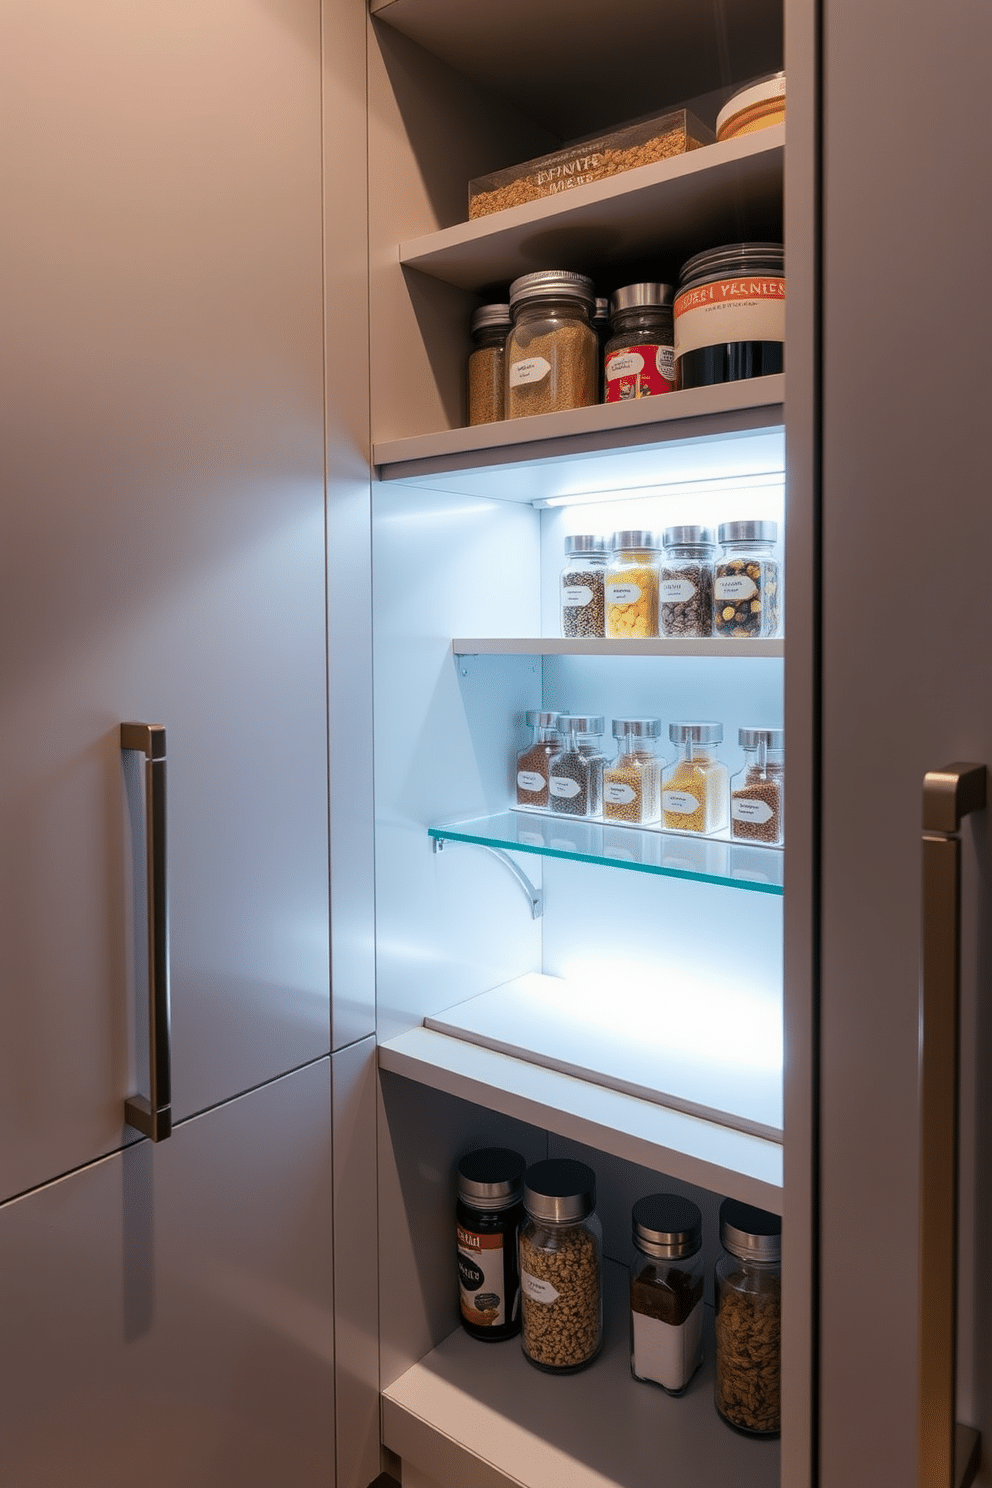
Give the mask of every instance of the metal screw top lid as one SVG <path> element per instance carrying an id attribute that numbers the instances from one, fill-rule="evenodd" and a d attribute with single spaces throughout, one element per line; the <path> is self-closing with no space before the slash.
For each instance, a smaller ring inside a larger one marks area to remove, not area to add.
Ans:
<path id="1" fill-rule="evenodd" d="M 741 727 L 738 736 L 739 745 L 747 749 L 756 748 L 763 743 L 768 749 L 784 749 L 784 730 L 780 729 L 748 728 Z"/>
<path id="2" fill-rule="evenodd" d="M 780 278 L 784 272 L 784 244 L 769 242 L 742 242 L 723 245 L 696 254 L 682 265 L 679 278 L 680 291 L 694 284 L 699 284 L 725 277 L 737 277 L 743 275 L 767 275 Z"/>
<path id="3" fill-rule="evenodd" d="M 605 536 L 588 534 L 566 536 L 564 546 L 566 555 L 589 553 L 604 554 L 608 551 L 609 543 Z"/>
<path id="4" fill-rule="evenodd" d="M 632 1212 L 632 1238 L 636 1247 L 644 1253 L 661 1258 L 683 1257 L 696 1253 L 702 1246 L 702 1218 L 700 1208 L 689 1199 L 673 1194 L 659 1193 L 643 1197 L 634 1204 Z"/>
<path id="5" fill-rule="evenodd" d="M 721 524 L 718 529 L 719 540 L 721 544 L 742 541 L 773 542 L 777 541 L 777 523 L 769 520 L 739 520 Z"/>
<path id="6" fill-rule="evenodd" d="M 669 737 L 672 742 L 677 743 L 691 742 L 701 744 L 720 744 L 723 739 L 723 724 L 719 722 L 686 722 L 669 724 Z"/>
<path id="7" fill-rule="evenodd" d="M 616 290 L 610 297 L 610 311 L 611 315 L 624 310 L 651 307 L 663 307 L 672 305 L 673 295 L 673 287 L 667 284 L 642 282 L 629 285 Z"/>
<path id="8" fill-rule="evenodd" d="M 732 1199 L 725 1199 L 721 1205 L 719 1217 L 721 1243 L 728 1251 L 743 1260 L 781 1261 L 781 1217 Z"/>
<path id="9" fill-rule="evenodd" d="M 477 1209 L 498 1210 L 510 1207 L 520 1200 L 522 1180 L 526 1169 L 526 1160 L 518 1153 L 510 1149 L 498 1148 L 486 1148 L 467 1154 L 460 1159 L 457 1166 L 457 1188 L 459 1197 L 470 1207 Z"/>
<path id="10" fill-rule="evenodd" d="M 614 718 L 612 726 L 613 737 L 620 738 L 626 735 L 644 738 L 659 738 L 661 734 L 661 720 L 657 718 L 637 717 L 639 718 Z"/>
<path id="11" fill-rule="evenodd" d="M 661 546 L 657 533 L 651 530 L 641 529 L 627 529 L 614 532 L 611 541 L 611 546 L 614 551 L 629 549 L 657 549 Z"/>
<path id="12" fill-rule="evenodd" d="M 580 734 L 591 734 L 596 735 L 603 734 L 605 729 L 605 717 L 601 715 L 558 714 L 558 726 L 563 731 L 573 731 Z"/>
<path id="13" fill-rule="evenodd" d="M 556 1222 L 579 1221 L 592 1213 L 595 1207 L 596 1183 L 594 1171 L 584 1163 L 567 1159 L 554 1159 L 538 1162 L 527 1169 L 524 1180 L 524 1207 L 534 1219 Z"/>
<path id="14" fill-rule="evenodd" d="M 591 316 L 595 308 L 596 299 L 593 281 L 585 275 L 568 271 L 545 270 L 526 274 L 517 278 L 511 283 L 509 291 L 509 303 L 511 310 L 524 301 L 551 300 L 566 297 L 583 304 Z"/>
<path id="15" fill-rule="evenodd" d="M 713 545 L 714 541 L 713 530 L 705 526 L 693 525 L 672 526 L 664 530 L 662 539 L 665 547 Z"/>
<path id="16" fill-rule="evenodd" d="M 593 325 L 598 330 L 609 329 L 609 307 L 610 303 L 608 299 L 604 297 L 597 297 L 595 301 L 595 309 L 593 317 Z"/>
<path id="17" fill-rule="evenodd" d="M 557 728 L 559 716 L 556 712 L 528 710 L 525 714 L 525 720 L 527 725 L 532 727 L 536 726 L 544 728 Z"/>
<path id="18" fill-rule="evenodd" d="M 512 323 L 509 305 L 505 303 L 494 303 L 478 307 L 471 315 L 470 328 L 473 333 L 483 328 L 494 326 L 505 326 L 508 331 Z"/>

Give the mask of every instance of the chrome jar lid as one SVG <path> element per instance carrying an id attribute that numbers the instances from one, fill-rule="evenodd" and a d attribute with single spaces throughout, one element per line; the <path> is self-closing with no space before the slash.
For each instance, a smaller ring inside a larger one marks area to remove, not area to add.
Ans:
<path id="1" fill-rule="evenodd" d="M 671 306 L 673 299 L 673 287 L 667 284 L 647 282 L 641 282 L 622 287 L 614 292 L 610 298 L 610 315 L 629 309 Z"/>
<path id="2" fill-rule="evenodd" d="M 526 1162 L 520 1154 L 510 1149 L 498 1148 L 486 1148 L 467 1154 L 460 1159 L 457 1166 L 457 1189 L 459 1197 L 470 1207 L 495 1211 L 510 1207 L 519 1201 Z"/>
<path id="3" fill-rule="evenodd" d="M 528 726 L 537 726 L 547 728 L 554 728 L 558 726 L 559 716 L 557 712 L 528 710 L 525 714 L 525 720 Z"/>
<path id="4" fill-rule="evenodd" d="M 592 715 L 558 714 L 558 727 L 563 731 L 573 731 L 577 733 L 599 735 L 604 733 L 605 727 L 605 719 L 603 715 Z"/>
<path id="5" fill-rule="evenodd" d="M 481 329 L 493 326 L 504 326 L 508 331 L 512 324 L 509 304 L 503 303 L 494 303 L 478 307 L 471 316 L 470 328 L 473 333 Z"/>
<path id="6" fill-rule="evenodd" d="M 525 1209 L 535 1219 L 556 1222 L 578 1221 L 587 1217 L 595 1209 L 596 1183 L 594 1171 L 584 1163 L 567 1159 L 552 1159 L 539 1162 L 528 1168 L 525 1175 L 523 1197 Z"/>
<path id="7" fill-rule="evenodd" d="M 781 1217 L 732 1199 L 725 1199 L 721 1205 L 719 1218 L 721 1243 L 726 1250 L 743 1260 L 757 1260 L 777 1263 L 781 1258 Z"/>
<path id="8" fill-rule="evenodd" d="M 784 273 L 784 245 L 780 243 L 754 242 L 744 242 L 724 245 L 696 254 L 683 264 L 679 276 L 679 292 L 691 286 L 722 278 L 744 275 L 769 275 L 780 278 Z"/>
<path id="9" fill-rule="evenodd" d="M 588 534 L 565 536 L 564 547 L 566 555 L 589 553 L 604 554 L 608 551 L 609 543 L 605 536 Z"/>
<path id="10" fill-rule="evenodd" d="M 651 530 L 641 529 L 627 529 L 614 532 L 611 539 L 611 546 L 614 551 L 633 549 L 658 549 L 660 545 L 657 533 Z"/>
<path id="11" fill-rule="evenodd" d="M 738 738 L 739 745 L 744 748 L 756 748 L 762 744 L 768 748 L 777 750 L 784 748 L 784 730 L 780 729 L 750 728 L 741 727 L 739 731 Z"/>
<path id="12" fill-rule="evenodd" d="M 657 718 L 637 717 L 635 718 L 614 718 L 612 726 L 613 736 L 617 738 L 628 736 L 647 738 L 659 738 L 661 734 L 661 720 Z"/>
<path id="13" fill-rule="evenodd" d="M 700 1208 L 692 1201 L 679 1195 L 660 1193 L 643 1197 L 634 1204 L 632 1211 L 632 1239 L 636 1247 L 646 1254 L 660 1258 L 674 1258 L 692 1255 L 702 1247 L 702 1218 Z"/>
<path id="14" fill-rule="evenodd" d="M 590 314 L 594 311 L 596 299 L 593 281 L 587 276 L 569 271 L 559 271 L 546 270 L 526 274 L 517 278 L 511 283 L 509 291 L 509 303 L 511 311 L 523 302 L 558 299 L 565 297 L 573 299 L 585 306 Z"/>
<path id="15" fill-rule="evenodd" d="M 669 739 L 675 743 L 691 742 L 701 744 L 720 744 L 723 739 L 723 724 L 719 722 L 686 722 L 684 723 L 672 723 L 669 727 Z"/>
<path id="16" fill-rule="evenodd" d="M 662 540 L 665 547 L 714 545 L 714 535 L 712 529 L 704 526 L 692 525 L 672 526 L 664 530 Z"/>
<path id="17" fill-rule="evenodd" d="M 777 538 L 777 523 L 769 520 L 741 520 L 720 524 L 718 531 L 720 544 L 744 541 L 759 542 L 775 542 Z"/>

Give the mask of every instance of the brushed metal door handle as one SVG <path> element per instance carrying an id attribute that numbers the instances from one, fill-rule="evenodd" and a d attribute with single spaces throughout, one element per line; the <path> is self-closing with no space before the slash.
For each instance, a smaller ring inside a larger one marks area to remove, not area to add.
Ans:
<path id="1" fill-rule="evenodd" d="M 171 1020 L 166 813 L 166 738 L 164 725 L 122 722 L 120 734 L 121 749 L 140 751 L 144 755 L 147 907 L 148 934 L 149 1060 L 149 1096 L 136 1094 L 125 1101 L 125 1122 L 155 1142 L 169 1138 L 172 1128 L 171 1101 Z"/>
<path id="2" fill-rule="evenodd" d="M 926 774 L 923 786 L 922 883 L 922 927 L 919 1048 L 920 1142 L 918 1488 L 961 1488 L 972 1481 L 978 1466 L 978 1433 L 956 1424 L 958 1133 L 960 961 L 960 829 L 963 818 L 986 804 L 986 766 L 960 762 Z"/>

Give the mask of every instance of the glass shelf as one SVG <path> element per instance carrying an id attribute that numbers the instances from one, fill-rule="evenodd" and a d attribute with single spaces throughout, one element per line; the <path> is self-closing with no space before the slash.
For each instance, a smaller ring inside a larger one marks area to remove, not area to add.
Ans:
<path id="1" fill-rule="evenodd" d="M 661 830 L 529 812 L 508 811 L 484 817 L 428 827 L 429 836 L 437 842 L 460 842 L 548 857 L 589 863 L 612 868 L 709 883 L 740 890 L 781 896 L 783 892 L 783 849 L 736 843 L 727 839 L 698 837 Z"/>

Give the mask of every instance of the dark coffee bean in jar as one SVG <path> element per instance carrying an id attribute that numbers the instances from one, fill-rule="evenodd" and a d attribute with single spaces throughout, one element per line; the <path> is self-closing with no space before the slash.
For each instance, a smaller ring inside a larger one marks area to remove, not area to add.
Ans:
<path id="1" fill-rule="evenodd" d="M 674 305 L 674 335 L 677 387 L 686 389 L 781 372 L 784 366 L 785 290 L 783 245 L 771 243 L 739 243 L 722 246 L 696 255 L 683 265 Z"/>
<path id="2" fill-rule="evenodd" d="M 610 403 L 664 394 L 675 387 L 674 344 L 672 310 L 672 286 L 659 283 L 637 283 L 620 288 L 611 296 L 610 305 L 612 334 L 604 349 L 604 401 Z"/>

